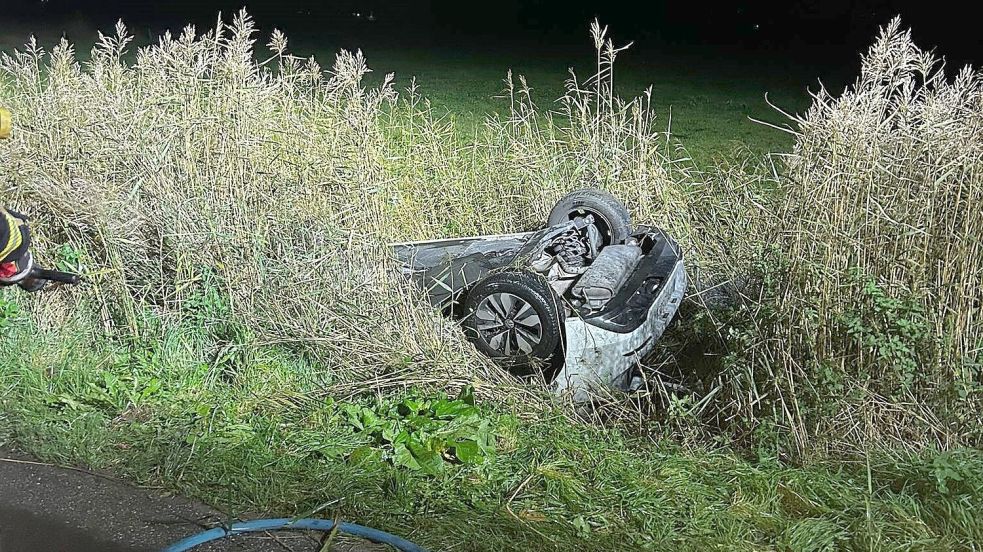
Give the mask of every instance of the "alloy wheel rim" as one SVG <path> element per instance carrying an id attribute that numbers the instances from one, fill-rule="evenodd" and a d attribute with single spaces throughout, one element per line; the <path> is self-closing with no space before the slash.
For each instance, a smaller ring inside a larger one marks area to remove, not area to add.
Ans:
<path id="1" fill-rule="evenodd" d="M 475 312 L 476 327 L 483 341 L 492 349 L 506 356 L 529 355 L 542 340 L 542 321 L 536 310 L 526 300 L 507 292 L 490 294 L 480 302 Z"/>

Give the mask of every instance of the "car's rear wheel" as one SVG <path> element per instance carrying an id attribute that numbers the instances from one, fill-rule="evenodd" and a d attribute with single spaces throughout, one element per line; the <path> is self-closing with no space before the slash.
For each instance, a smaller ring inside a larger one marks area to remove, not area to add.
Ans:
<path id="1" fill-rule="evenodd" d="M 546 361 L 557 351 L 562 335 L 560 308 L 556 295 L 544 279 L 537 275 L 526 271 L 515 271 L 494 274 L 478 282 L 469 292 L 465 301 L 465 314 L 463 325 L 468 336 L 479 351 L 510 367 L 523 368 L 536 361 Z"/>
<path id="2" fill-rule="evenodd" d="M 549 214 L 548 223 L 551 226 L 562 224 L 580 217 L 592 216 L 604 242 L 602 246 L 624 243 L 630 235 L 632 230 L 630 216 L 624 204 L 610 193 L 596 189 L 582 189 L 570 193 L 559 200 Z"/>

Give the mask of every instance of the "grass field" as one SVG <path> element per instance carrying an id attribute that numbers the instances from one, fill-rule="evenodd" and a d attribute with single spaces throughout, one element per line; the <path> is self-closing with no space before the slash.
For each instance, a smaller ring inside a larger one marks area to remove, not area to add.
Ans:
<path id="1" fill-rule="evenodd" d="M 735 149 L 746 149 L 757 154 L 788 151 L 793 142 L 791 135 L 751 121 L 752 118 L 786 126 L 787 119 L 768 106 L 765 97 L 787 112 L 796 113 L 809 107 L 808 89 L 817 89 L 819 76 L 830 72 L 827 67 L 799 66 L 789 62 L 779 66 L 771 60 L 749 59 L 746 54 L 724 55 L 675 48 L 662 53 L 626 51 L 619 60 L 617 94 L 632 98 L 652 86 L 654 110 L 662 127 L 686 145 L 686 152 L 702 165 L 709 165 L 716 156 L 732 154 Z M 580 47 L 568 47 L 529 55 L 530 47 L 489 44 L 487 48 L 458 49 L 423 45 L 404 47 L 371 36 L 345 39 L 342 47 L 362 49 L 373 72 L 365 80 L 366 84 L 377 85 L 386 73 L 395 73 L 397 90 L 404 92 L 414 78 L 421 93 L 431 101 L 437 113 L 453 119 L 460 134 L 469 136 L 488 114 L 507 112 L 507 102 L 502 96 L 506 74 L 510 69 L 516 78 L 525 75 L 537 104 L 548 110 L 564 92 L 564 83 L 571 68 L 585 77 L 590 75 L 596 62 L 588 40 Z M 76 21 L 41 29 L 12 25 L 0 30 L 0 52 L 22 47 L 32 32 L 47 49 L 56 44 L 62 31 L 79 40 L 76 44 L 81 60 L 86 58 L 96 31 L 89 23 Z M 334 36 L 296 39 L 290 48 L 295 54 L 324 60 L 333 58 L 340 46 L 328 46 Z M 151 43 L 146 34 L 137 34 L 133 49 Z M 840 68 L 832 78 L 838 82 L 848 71 Z"/>
<path id="2" fill-rule="evenodd" d="M 781 447 L 742 450 L 720 440 L 700 438 L 689 440 L 653 435 L 570 423 L 560 409 L 518 414 L 512 408 L 483 403 L 476 410 L 457 400 L 445 403 L 457 413 L 439 418 L 425 404 L 431 395 L 403 392 L 385 399 L 321 399 L 325 376 L 284 350 L 266 347 L 239 351 L 243 357 L 233 376 L 207 358 L 188 356 L 214 338 L 192 323 L 171 330 L 159 340 L 115 345 L 64 330 L 41 339 L 24 318 L 8 316 L 0 354 L 0 442 L 23 447 L 49 462 L 109 470 L 140 484 L 166 488 L 203 499 L 233 515 L 303 515 L 313 511 L 382 528 L 437 550 L 771 550 L 780 551 L 893 550 L 979 550 L 983 529 L 977 515 L 983 482 L 983 457 L 971 450 L 914 454 L 876 450 L 864 459 L 788 462 Z M 485 426 L 497 445 L 493 453 L 456 465 L 437 460 L 434 468 L 392 459 L 393 445 L 374 430 L 393 423 L 418 425 L 433 436 L 477 437 Z M 412 404 L 412 416 L 396 412 Z"/>
<path id="3" fill-rule="evenodd" d="M 981 550 L 983 500 L 979 291 L 983 149 L 978 141 L 979 77 L 929 79 L 924 88 L 885 85 L 917 81 L 919 52 L 896 28 L 876 42 L 857 88 L 842 96 L 805 97 L 806 77 L 766 77 L 744 65 L 677 58 L 644 64 L 622 55 L 612 89 L 591 58 L 415 51 L 365 47 L 370 77 L 358 56 L 339 55 L 331 75 L 279 53 L 264 67 L 248 41 L 251 22 L 241 16 L 214 41 L 189 37 L 148 50 L 136 68 L 122 51 L 123 37 L 108 37 L 81 68 L 70 53 L 4 59 L 0 100 L 14 109 L 21 132 L 2 145 L 5 202 L 35 215 L 38 258 L 88 277 L 85 286 L 29 296 L 5 289 L 0 296 L 0 445 L 14 445 L 53 462 L 109 469 L 133 481 L 193 495 L 234 513 L 335 515 L 398 533 L 437 550 Z M 713 309 L 692 292 L 680 321 L 647 368 L 655 390 L 576 411 L 536 386 L 522 385 L 475 353 L 456 326 L 423 305 L 393 269 L 384 242 L 510 230 L 540 224 L 556 197 L 587 182 L 624 197 L 635 219 L 668 228 L 686 248 L 692 273 L 749 280 L 733 308 Z M 747 122 L 747 115 L 778 120 L 762 101 L 765 92 L 792 112 L 810 108 L 795 137 Z M 527 75 L 539 108 L 492 99 L 508 66 Z M 570 60 L 598 83 L 565 93 L 560 86 Z M 680 162 L 663 135 L 671 105 L 674 135 L 697 163 Z M 753 153 L 791 151 L 779 175 Z M 432 107 L 402 92 L 413 73 Z M 618 99 L 653 83 L 654 103 Z M 686 392 L 656 388 L 677 375 Z M 401 75 L 393 85 L 380 79 L 387 70 Z"/>
<path id="4" fill-rule="evenodd" d="M 745 147 L 756 153 L 786 152 L 794 142 L 789 134 L 750 121 L 749 117 L 775 123 L 786 123 L 783 117 L 767 105 L 764 97 L 793 113 L 809 107 L 807 87 L 816 84 L 804 76 L 781 78 L 766 76 L 720 60 L 716 63 L 691 59 L 665 59 L 655 62 L 632 62 L 632 53 L 628 50 L 620 62 L 616 88 L 623 97 L 636 97 L 651 85 L 653 93 L 653 108 L 661 125 L 671 132 L 700 164 L 706 165 L 717 155 L 729 155 L 734 148 Z M 564 93 L 563 82 L 569 67 L 588 77 L 595 60 L 580 56 L 552 61 L 536 57 L 523 59 L 516 55 L 472 53 L 377 51 L 367 46 L 365 53 L 373 69 L 379 73 L 395 72 L 399 89 L 408 86 L 410 77 L 414 77 L 421 90 L 439 111 L 444 111 L 468 131 L 489 113 L 507 111 L 506 99 L 501 98 L 507 70 L 525 76 L 538 104 L 547 109 Z"/>

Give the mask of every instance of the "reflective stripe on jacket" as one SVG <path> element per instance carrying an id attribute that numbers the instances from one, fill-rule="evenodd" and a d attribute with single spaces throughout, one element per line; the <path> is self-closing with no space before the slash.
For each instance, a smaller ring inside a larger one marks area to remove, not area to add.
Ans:
<path id="1" fill-rule="evenodd" d="M 22 228 L 24 222 L 20 219 L 16 217 L 4 208 L 0 208 L 0 263 L 11 261 L 15 260 L 26 252 L 28 244 L 26 242 L 25 233 Z"/>

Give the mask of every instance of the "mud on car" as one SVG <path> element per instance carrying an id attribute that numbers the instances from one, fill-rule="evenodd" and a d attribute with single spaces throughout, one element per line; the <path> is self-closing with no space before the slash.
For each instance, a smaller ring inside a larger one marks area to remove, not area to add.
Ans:
<path id="1" fill-rule="evenodd" d="M 655 345 L 679 307 L 687 285 L 682 253 L 677 243 L 657 227 L 633 226 L 625 205 L 609 193 L 594 189 L 581 189 L 565 196 L 556 203 L 542 229 L 519 233 L 392 244 L 404 274 L 422 288 L 433 305 L 459 320 L 475 348 L 514 372 L 524 374 L 539 369 L 556 393 L 571 393 L 576 401 L 586 400 L 596 385 L 627 391 L 636 388 L 642 381 L 637 367 Z"/>

